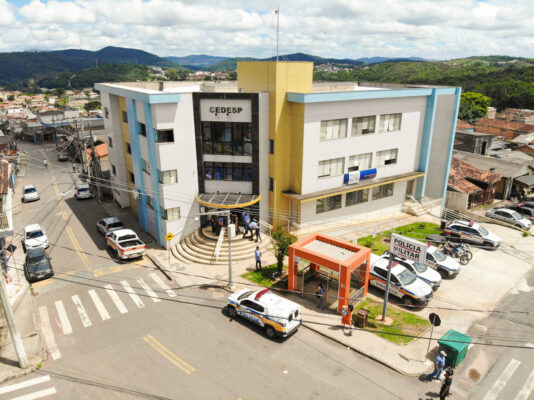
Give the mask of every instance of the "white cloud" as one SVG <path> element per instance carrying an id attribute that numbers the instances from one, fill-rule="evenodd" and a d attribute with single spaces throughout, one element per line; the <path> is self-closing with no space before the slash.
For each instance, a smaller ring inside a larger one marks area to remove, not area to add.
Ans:
<path id="1" fill-rule="evenodd" d="M 280 49 L 282 53 L 305 52 L 324 57 L 353 58 L 373 56 L 416 56 L 439 59 L 481 54 L 505 54 L 517 56 L 534 57 L 534 4 L 531 0 L 365 0 L 288 0 L 281 3 L 280 26 Z M 17 51 L 29 49 L 45 49 L 78 48 L 97 50 L 108 45 L 137 48 L 163 56 L 205 53 L 226 56 L 268 57 L 274 55 L 276 43 L 276 17 L 274 13 L 278 0 L 124 0 L 32 0 L 29 4 L 18 7 L 6 0 L 0 0 L 0 51 Z"/>

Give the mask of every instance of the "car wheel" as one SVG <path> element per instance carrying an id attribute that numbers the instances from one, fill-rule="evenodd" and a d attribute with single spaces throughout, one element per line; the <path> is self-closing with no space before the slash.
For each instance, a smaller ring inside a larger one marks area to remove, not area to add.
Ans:
<path id="1" fill-rule="evenodd" d="M 466 256 L 468 255 L 462 254 L 459 259 L 460 263 L 463 265 L 467 265 L 469 261 L 468 257 Z"/>
<path id="2" fill-rule="evenodd" d="M 122 260 L 121 257 L 120 251 L 118 250 L 117 249 L 116 253 L 118 260 Z"/>
<path id="3" fill-rule="evenodd" d="M 440 275 L 442 278 L 443 279 L 449 278 L 448 277 L 448 273 L 445 271 L 441 269 L 438 271 Z"/>
<path id="4" fill-rule="evenodd" d="M 266 335 L 270 338 L 274 338 L 276 334 L 274 328 L 272 326 L 268 325 L 265 328 Z"/>
<path id="5" fill-rule="evenodd" d="M 232 306 L 228 306 L 228 312 L 229 316 L 233 319 L 237 317 L 237 312 L 236 308 Z"/>
<path id="6" fill-rule="evenodd" d="M 406 306 L 412 306 L 414 303 L 412 298 L 408 296 L 404 296 L 402 299 L 403 304 Z"/>

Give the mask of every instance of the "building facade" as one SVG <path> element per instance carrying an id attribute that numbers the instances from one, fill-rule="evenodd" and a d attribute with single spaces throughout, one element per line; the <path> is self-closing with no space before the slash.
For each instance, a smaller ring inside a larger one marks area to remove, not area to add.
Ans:
<path id="1" fill-rule="evenodd" d="M 239 62 L 237 86 L 170 82 L 143 82 L 95 85 L 101 93 L 108 144 L 114 198 L 123 207 L 131 207 L 138 214 L 140 225 L 163 245 L 165 235 L 170 232 L 180 237 L 198 228 L 204 221 L 198 214 L 217 209 L 247 210 L 263 224 L 294 229 L 337 221 L 357 221 L 359 216 L 401 210 L 407 194 L 418 198 L 444 198 L 452 152 L 461 88 L 360 86 L 356 83 L 313 84 L 313 64 L 304 62 Z"/>

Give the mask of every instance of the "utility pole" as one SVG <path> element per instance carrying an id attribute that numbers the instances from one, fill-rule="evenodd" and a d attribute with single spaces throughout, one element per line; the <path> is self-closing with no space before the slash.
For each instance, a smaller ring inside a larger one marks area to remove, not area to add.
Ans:
<path id="1" fill-rule="evenodd" d="M 97 197 L 99 202 L 102 201 L 101 193 L 100 178 L 100 161 L 97 157 L 94 144 L 94 139 L 92 133 L 92 128 L 90 124 L 90 122 L 89 122 L 90 140 L 92 151 L 91 167 L 94 163 L 95 166 L 94 171 L 95 171 L 96 179 L 95 183 L 97 190 Z M 97 171 L 98 169 L 98 174 L 96 173 Z M 91 171 L 93 170 L 92 168 Z"/>

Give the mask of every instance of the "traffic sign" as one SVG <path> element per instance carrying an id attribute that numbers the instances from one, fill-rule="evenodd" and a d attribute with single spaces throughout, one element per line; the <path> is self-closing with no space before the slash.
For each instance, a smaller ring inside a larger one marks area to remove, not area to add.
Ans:
<path id="1" fill-rule="evenodd" d="M 436 314 L 435 313 L 431 313 L 429 316 L 429 320 L 433 326 L 439 327 L 441 325 L 441 321 L 440 317 Z"/>
<path id="2" fill-rule="evenodd" d="M 414 239 L 409 238 L 396 234 L 392 234 L 391 237 L 390 253 L 398 256 L 404 259 L 410 260 L 422 263 L 425 263 L 426 259 L 426 245 Z"/>
<path id="3" fill-rule="evenodd" d="M 175 236 L 174 234 L 170 233 L 168 233 L 165 237 L 167 241 L 171 241 Z"/>

